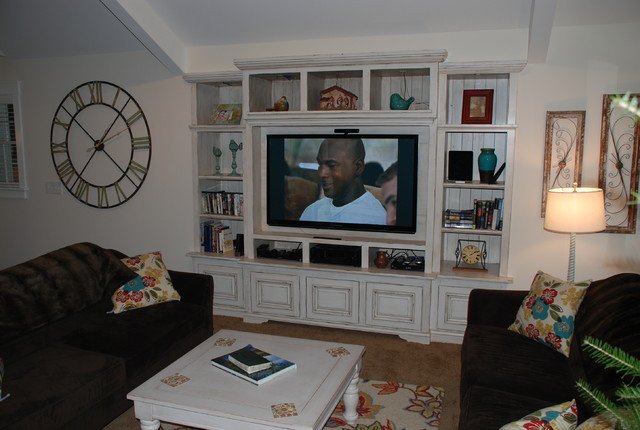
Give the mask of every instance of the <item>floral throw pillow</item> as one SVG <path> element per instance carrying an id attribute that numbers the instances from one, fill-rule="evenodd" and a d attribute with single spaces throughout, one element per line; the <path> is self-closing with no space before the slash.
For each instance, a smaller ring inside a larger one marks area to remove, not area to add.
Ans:
<path id="1" fill-rule="evenodd" d="M 575 399 L 567 402 L 538 410 L 529 414 L 521 419 L 505 425 L 500 428 L 500 430 L 572 430 L 576 429 L 578 419 Z"/>
<path id="2" fill-rule="evenodd" d="M 119 313 L 152 305 L 167 301 L 180 300 L 180 296 L 174 288 L 168 272 L 162 259 L 160 252 L 154 252 L 122 259 L 121 261 L 138 275 L 134 278 L 117 289 L 112 296 L 113 308 L 113 313 Z"/>
<path id="3" fill-rule="evenodd" d="M 546 345 L 566 356 L 569 355 L 571 341 L 574 331 L 574 322 L 575 316 L 591 281 L 584 281 L 576 283 L 561 280 L 538 270 L 534 278 L 529 293 L 525 298 L 516 316 L 516 320 L 509 326 L 509 330 L 513 331 Z"/>
<path id="4" fill-rule="evenodd" d="M 616 428 L 616 419 L 606 414 L 599 414 L 590 418 L 577 427 L 576 430 L 610 430 Z"/>

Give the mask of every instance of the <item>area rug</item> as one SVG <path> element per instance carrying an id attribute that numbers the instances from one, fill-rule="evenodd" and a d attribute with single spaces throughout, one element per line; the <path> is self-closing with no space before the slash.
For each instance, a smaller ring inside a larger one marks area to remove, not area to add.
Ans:
<path id="1" fill-rule="evenodd" d="M 444 392 L 442 388 L 422 385 L 422 386 L 392 382 L 368 380 L 359 380 L 359 398 L 357 406 L 358 420 L 354 426 L 348 425 L 343 418 L 344 405 L 340 401 L 323 430 L 431 430 L 438 429 L 442 411 Z M 162 430 L 188 430 L 188 428 L 162 423 Z"/>

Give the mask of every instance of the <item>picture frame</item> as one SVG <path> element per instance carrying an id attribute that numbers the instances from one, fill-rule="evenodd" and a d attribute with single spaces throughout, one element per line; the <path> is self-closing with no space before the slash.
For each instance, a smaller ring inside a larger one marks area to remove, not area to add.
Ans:
<path id="1" fill-rule="evenodd" d="M 236 125 L 240 124 L 242 117 L 242 104 L 218 104 L 215 109 L 210 119 L 210 124 L 215 125 Z"/>
<path id="2" fill-rule="evenodd" d="M 638 193 L 638 162 L 640 146 L 640 123 L 630 111 L 613 102 L 614 98 L 621 97 L 616 94 L 603 94 L 601 137 L 598 186 L 604 191 L 606 232 L 634 234 L 636 230 L 637 205 L 630 205 L 626 204 L 633 199 L 631 192 Z M 640 97 L 640 93 L 629 95 L 635 97 Z"/>
<path id="3" fill-rule="evenodd" d="M 580 187 L 581 181 L 585 118 L 586 111 L 547 111 L 546 116 L 544 165 L 541 212 L 541 218 L 545 217 L 547 190 L 554 188 L 565 188 L 572 187 L 575 181 Z"/>
<path id="4" fill-rule="evenodd" d="M 493 89 L 478 89 L 476 90 L 463 90 L 463 97 L 461 124 L 492 124 L 493 104 Z"/>

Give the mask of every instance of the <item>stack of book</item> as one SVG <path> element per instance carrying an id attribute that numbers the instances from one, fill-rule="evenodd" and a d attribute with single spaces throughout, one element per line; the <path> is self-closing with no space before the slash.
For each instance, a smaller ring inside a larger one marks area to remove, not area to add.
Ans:
<path id="1" fill-rule="evenodd" d="M 201 193 L 202 213 L 205 214 L 212 214 L 236 216 L 243 216 L 243 193 L 236 192 L 216 191 L 204 191 Z"/>
<path id="2" fill-rule="evenodd" d="M 229 226 L 225 225 L 218 221 L 206 221 L 201 223 L 201 251 L 205 252 L 222 253 L 234 252 L 233 239 L 233 234 Z"/>
<path id="3" fill-rule="evenodd" d="M 502 230 L 502 222 L 503 202 L 503 198 L 496 198 L 492 200 L 474 200 L 474 208 L 462 210 L 454 209 L 446 209 L 444 215 L 444 228 L 470 229 L 497 230 Z"/>
<path id="4" fill-rule="evenodd" d="M 282 358 L 256 348 L 250 344 L 242 348 L 233 352 L 211 359 L 212 365 L 252 383 L 258 385 L 265 383 L 286 372 L 296 369 L 296 364 Z"/>
<path id="5" fill-rule="evenodd" d="M 473 209 L 467 210 L 458 210 L 448 209 L 445 211 L 444 222 L 444 227 L 448 228 L 452 228 L 471 229 L 475 228 L 475 212 Z"/>

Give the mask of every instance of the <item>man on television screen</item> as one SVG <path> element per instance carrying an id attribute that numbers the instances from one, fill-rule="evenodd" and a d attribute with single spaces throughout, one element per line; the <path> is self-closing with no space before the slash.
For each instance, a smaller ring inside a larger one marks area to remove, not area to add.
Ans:
<path id="1" fill-rule="evenodd" d="M 317 159 L 318 163 L 318 174 L 320 178 L 320 184 L 324 192 L 325 197 L 307 206 L 300 217 L 300 221 L 315 221 L 382 225 L 386 223 L 386 211 L 380 202 L 369 192 L 365 189 L 362 178 L 365 162 L 365 150 L 362 140 L 358 138 L 333 138 L 323 140 L 318 151 Z"/>
<path id="2" fill-rule="evenodd" d="M 396 225 L 397 193 L 397 174 L 398 176 L 397 162 L 395 162 L 381 174 L 376 183 L 381 188 L 383 204 L 386 210 L 386 225 Z"/>

